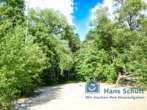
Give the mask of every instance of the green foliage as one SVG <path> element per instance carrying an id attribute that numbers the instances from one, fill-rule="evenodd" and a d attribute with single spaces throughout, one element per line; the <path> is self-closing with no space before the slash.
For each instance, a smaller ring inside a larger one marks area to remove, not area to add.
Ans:
<path id="1" fill-rule="evenodd" d="M 63 79 L 69 79 L 69 74 L 72 70 L 73 66 L 73 53 L 79 49 L 80 45 L 80 41 L 78 36 L 75 32 L 73 26 L 68 24 L 66 19 L 63 15 L 58 12 L 51 9 L 43 10 L 30 10 L 27 16 L 24 15 L 24 0 L 1 0 L 0 3 L 0 109 L 8 110 L 10 106 L 14 100 L 16 100 L 19 96 L 26 95 L 30 95 L 37 86 L 37 85 L 46 84 L 56 83 Z"/>
<path id="2" fill-rule="evenodd" d="M 127 27 L 131 30 L 138 30 L 139 26 L 139 20 L 145 15 L 141 13 L 144 11 L 146 11 L 147 5 L 144 0 L 114 0 L 115 6 L 118 6 L 117 11 L 116 11 L 119 16 L 118 17 L 119 24 L 123 25 Z"/>
<path id="3" fill-rule="evenodd" d="M 110 65 L 110 58 L 109 54 L 106 50 L 102 49 L 99 50 L 97 47 L 99 46 L 96 41 L 92 40 L 88 40 L 90 41 L 85 42 L 81 48 L 77 56 L 76 63 L 76 69 L 78 77 L 79 78 L 83 80 L 85 80 L 87 81 L 91 79 L 101 81 L 114 82 L 114 81 L 116 78 L 116 73 L 115 69 L 111 63 Z"/>
<path id="4" fill-rule="evenodd" d="M 46 84 L 57 83 L 60 78 L 60 77 L 64 76 L 64 72 L 66 71 L 70 71 L 71 68 L 73 63 L 72 52 L 76 51 L 79 47 L 79 42 L 78 38 L 74 32 L 73 28 L 67 23 L 65 17 L 61 14 L 58 12 L 51 9 L 46 9 L 48 10 L 40 10 L 36 11 L 34 10 L 30 10 L 29 15 L 29 31 L 31 35 L 35 37 L 35 42 L 39 44 L 41 47 L 43 51 L 47 56 L 48 60 L 48 65 L 52 65 L 51 66 L 45 69 L 41 76 L 44 83 Z"/>
<path id="5" fill-rule="evenodd" d="M 62 37 L 65 39 L 69 41 L 69 46 L 70 48 L 73 53 L 77 51 L 80 47 L 80 40 L 78 34 L 75 34 L 74 29 L 72 26 L 66 26 L 64 34 L 66 34 Z"/>
<path id="6" fill-rule="evenodd" d="M 39 75 L 41 71 L 45 68 L 45 64 L 46 60 L 45 56 L 41 50 L 37 45 L 33 43 L 33 40 L 30 35 L 29 37 L 29 41 L 25 43 L 24 41 L 25 37 L 24 27 L 23 29 L 22 26 L 17 26 L 8 33 L 6 35 L 2 40 L 0 44 L 0 97 L 0 108 L 1 106 L 5 106 L 7 107 L 11 102 L 13 100 L 21 94 L 27 94 L 31 92 L 34 88 L 35 87 L 34 82 L 36 85 L 39 80 Z"/>
<path id="7" fill-rule="evenodd" d="M 22 22 L 24 19 L 24 15 L 23 17 L 24 13 L 24 0 L 2 0 L 0 3 L 0 21 L 5 21 L 9 20 L 9 24 L 10 23 L 10 21 L 13 26 L 17 24 L 18 23 Z"/>
<path id="8" fill-rule="evenodd" d="M 146 16 L 141 13 L 141 12 L 145 11 L 146 7 L 147 6 L 143 0 L 115 0 L 114 3 L 116 7 L 115 14 L 115 20 L 114 18 L 112 22 L 108 17 L 108 15 L 107 8 L 104 7 L 98 8 L 95 14 L 95 18 L 92 23 L 93 28 L 91 29 L 87 35 L 86 39 L 77 54 L 76 67 L 77 75 L 78 75 L 80 79 L 85 80 L 93 79 L 95 80 L 109 82 L 111 83 L 116 81 L 116 80 L 119 75 L 117 74 L 125 75 L 125 80 L 129 80 L 130 81 L 136 86 L 145 86 L 146 83 L 147 85 L 147 73 L 146 68 L 147 56 L 146 58 L 147 52 L 147 45 L 146 22 Z"/>
<path id="9" fill-rule="evenodd" d="M 117 80 L 118 74 L 125 75 L 125 80 L 129 80 L 132 81 L 133 85 L 143 87 L 147 84 L 147 24 L 147 18 L 142 12 L 146 10 L 146 6 L 147 6 L 143 0 L 113 0 L 116 7 L 115 14 L 113 21 L 108 18 L 108 14 L 107 9 L 102 7 L 97 10 L 95 14 L 95 18 L 92 23 L 93 28 L 89 32 L 86 37 L 86 39 L 81 46 L 78 34 L 74 31 L 74 26 L 69 25 L 65 17 L 60 13 L 51 9 L 41 10 L 30 10 L 27 16 L 24 15 L 24 0 L 1 0 L 0 3 L 0 110 L 8 110 L 12 102 L 22 95 L 29 95 L 36 87 L 36 86 L 41 84 L 44 85 L 53 84 L 70 79 L 71 76 L 85 81 L 91 80 L 91 79 L 104 82 L 113 83 Z"/>

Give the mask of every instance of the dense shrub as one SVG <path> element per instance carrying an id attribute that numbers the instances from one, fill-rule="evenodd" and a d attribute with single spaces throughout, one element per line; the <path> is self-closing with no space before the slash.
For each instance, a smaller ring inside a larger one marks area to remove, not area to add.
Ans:
<path id="1" fill-rule="evenodd" d="M 44 54 L 43 54 L 41 50 L 37 45 L 33 43 L 33 38 L 32 40 L 31 36 L 25 36 L 25 30 L 21 26 L 17 26 L 19 27 L 16 27 L 8 33 L 6 35 L 2 40 L 0 43 L 0 107 L 4 106 L 5 107 L 9 107 L 9 104 L 11 104 L 11 102 L 21 94 L 27 94 L 33 91 L 34 88 L 36 83 L 39 79 L 39 74 L 45 67 L 46 58 Z M 28 37 L 28 40 L 25 42 L 26 37 Z"/>

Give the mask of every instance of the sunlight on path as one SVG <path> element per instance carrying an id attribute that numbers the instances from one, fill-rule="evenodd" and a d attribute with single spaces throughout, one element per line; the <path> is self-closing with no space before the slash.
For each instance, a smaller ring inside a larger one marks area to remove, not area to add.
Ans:
<path id="1" fill-rule="evenodd" d="M 73 84 L 68 84 L 55 86 L 51 87 L 46 87 L 39 90 L 42 92 L 38 97 L 32 98 L 26 100 L 22 103 L 19 105 L 23 104 L 22 108 L 18 107 L 17 109 L 12 109 L 15 110 L 55 110 L 147 110 L 147 93 L 145 93 L 145 99 L 139 100 L 113 100 L 107 99 L 109 100 L 103 99 L 99 100 L 85 99 L 85 83 L 71 83 Z M 108 85 L 104 85 L 103 83 L 103 87 L 104 86 L 110 87 Z"/>

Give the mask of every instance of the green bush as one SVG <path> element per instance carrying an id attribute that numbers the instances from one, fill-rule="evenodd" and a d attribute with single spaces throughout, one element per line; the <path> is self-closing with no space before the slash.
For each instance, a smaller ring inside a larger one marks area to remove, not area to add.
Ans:
<path id="1" fill-rule="evenodd" d="M 34 88 L 36 83 L 39 79 L 39 75 L 42 70 L 43 70 L 45 66 L 45 62 L 46 58 L 44 54 L 42 53 L 41 49 L 37 45 L 33 43 L 33 39 L 29 36 L 25 36 L 25 29 L 20 26 L 16 27 L 5 35 L 0 43 L 0 105 L 1 109 L 9 107 L 9 106 L 12 102 L 14 100 L 21 94 L 26 94 L 32 92 L 32 91 Z M 26 42 L 26 37 L 27 37 L 27 41 Z"/>

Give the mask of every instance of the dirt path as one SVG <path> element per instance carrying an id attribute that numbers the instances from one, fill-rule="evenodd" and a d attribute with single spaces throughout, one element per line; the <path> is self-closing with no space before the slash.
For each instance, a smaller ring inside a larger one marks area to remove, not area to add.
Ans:
<path id="1" fill-rule="evenodd" d="M 119 100 L 113 99 L 86 99 L 85 96 L 85 83 L 74 83 L 70 84 L 60 85 L 57 86 L 41 88 L 39 91 L 42 93 L 36 97 L 27 99 L 20 99 L 15 106 L 15 107 L 12 108 L 12 110 L 147 110 L 147 93 L 144 94 L 145 98 L 143 99 L 132 100 L 130 99 Z M 111 86 L 106 85 L 102 84 L 103 87 L 111 88 Z"/>

